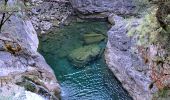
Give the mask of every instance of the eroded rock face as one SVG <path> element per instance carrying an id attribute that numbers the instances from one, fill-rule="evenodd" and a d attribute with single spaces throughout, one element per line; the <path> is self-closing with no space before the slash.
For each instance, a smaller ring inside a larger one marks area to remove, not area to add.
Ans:
<path id="1" fill-rule="evenodd" d="M 108 13 L 113 12 L 117 14 L 131 14 L 135 13 L 135 9 L 134 9 L 135 7 L 132 2 L 134 1 L 132 0 L 127 0 L 129 1 L 121 0 L 70 0 L 70 3 L 71 1 L 73 7 L 75 10 L 76 11 L 80 14 L 82 14 L 87 15 L 83 17 L 87 18 L 89 14 L 90 19 L 91 18 L 106 18 Z M 91 16 L 90 14 L 96 14 L 95 16 Z"/>
<path id="2" fill-rule="evenodd" d="M 42 0 L 33 0 L 29 3 L 34 6 L 32 9 L 33 10 L 29 13 L 31 20 L 31 21 L 36 30 L 40 31 L 41 34 L 45 33 L 50 29 L 56 27 L 58 27 L 63 24 L 68 24 L 68 22 L 66 22 L 66 19 L 68 19 L 72 13 L 73 10 L 70 3 L 66 0 L 44 0 L 46 1 Z"/>
<path id="3" fill-rule="evenodd" d="M 24 81 L 28 81 L 33 84 L 36 89 L 37 87 L 37 91 L 31 91 L 33 94 L 33 92 L 37 94 L 42 95 L 44 99 L 45 98 L 49 99 L 50 98 L 54 98 L 54 100 L 58 100 L 60 93 L 60 88 L 58 83 L 52 70 L 41 55 L 37 52 L 38 44 L 39 44 L 37 34 L 33 27 L 33 26 L 30 20 L 26 18 L 26 17 L 23 13 L 17 12 L 16 13 L 10 17 L 10 19 L 3 25 L 2 30 L 0 34 L 0 82 L 1 90 L 0 97 L 15 99 L 19 99 L 23 100 L 27 98 L 24 97 L 23 99 L 19 96 L 20 97 L 16 98 L 19 94 L 20 95 L 26 94 L 26 91 L 30 91 L 30 87 L 32 90 L 34 86 L 29 84 L 29 88 L 19 84 L 19 83 L 23 83 Z"/>
<path id="4" fill-rule="evenodd" d="M 131 27 L 135 27 L 138 26 L 140 19 L 131 19 L 131 22 L 123 18 L 118 16 L 114 16 L 115 24 L 108 32 L 108 41 L 106 50 L 105 54 L 105 58 L 107 63 L 109 67 L 113 72 L 118 79 L 119 79 L 123 86 L 130 94 L 133 98 L 135 100 L 151 100 L 152 96 L 152 90 L 149 89 L 149 86 L 152 82 L 151 78 L 149 77 L 150 75 L 150 71 L 147 65 L 146 66 L 144 62 L 142 59 L 139 55 L 140 54 L 135 54 L 133 49 L 134 45 L 135 47 L 133 39 L 127 36 L 128 26 L 129 28 L 128 23 L 133 23 Z"/>

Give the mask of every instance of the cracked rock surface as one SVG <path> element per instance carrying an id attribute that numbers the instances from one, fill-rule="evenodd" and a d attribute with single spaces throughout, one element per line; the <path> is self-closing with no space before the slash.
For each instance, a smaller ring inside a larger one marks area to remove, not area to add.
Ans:
<path id="1" fill-rule="evenodd" d="M 9 21 L 6 22 L 3 26 L 2 31 L 0 34 L 0 87 L 1 85 L 0 92 L 0 97 L 6 98 L 7 99 L 14 100 L 18 99 L 22 100 L 26 99 L 26 96 L 21 95 L 28 93 L 25 91 L 29 91 L 36 94 L 40 95 L 44 98 L 48 99 L 52 98 L 54 100 L 58 100 L 59 98 L 60 92 L 60 88 L 55 76 L 52 70 L 41 55 L 37 52 L 38 44 L 39 44 L 37 34 L 33 27 L 32 23 L 29 19 L 25 19 L 26 16 L 23 14 L 20 16 L 17 15 L 21 13 L 16 13 L 10 17 Z"/>
<path id="2" fill-rule="evenodd" d="M 116 15 L 113 17 L 115 21 L 115 25 L 108 31 L 108 40 L 107 47 L 105 53 L 105 58 L 109 68 L 112 70 L 115 75 L 119 80 L 122 84 L 124 88 L 128 91 L 133 98 L 135 100 L 151 100 L 152 96 L 152 91 L 148 88 L 152 81 L 150 77 L 150 71 L 148 68 L 148 67 L 141 58 L 139 54 L 132 53 L 133 49 L 131 49 L 135 46 L 132 38 L 127 36 L 128 26 L 129 21 L 125 19 L 123 17 L 117 16 Z M 134 26 L 138 25 L 139 21 L 138 19 L 132 18 L 130 21 L 132 21 L 132 26 Z"/>

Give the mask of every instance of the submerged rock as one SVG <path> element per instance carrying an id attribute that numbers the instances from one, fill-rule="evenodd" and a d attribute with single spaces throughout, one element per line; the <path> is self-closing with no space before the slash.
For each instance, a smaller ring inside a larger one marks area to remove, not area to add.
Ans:
<path id="1" fill-rule="evenodd" d="M 82 67 L 83 66 L 89 62 L 97 58 L 98 56 L 101 52 L 99 51 L 101 51 L 101 47 L 97 45 L 87 45 L 89 46 L 84 46 L 76 49 L 71 52 L 68 58 L 69 58 L 69 59 L 72 63 L 73 64 L 78 67 Z"/>
<path id="2" fill-rule="evenodd" d="M 100 42 L 105 39 L 105 36 L 103 34 L 99 34 L 95 33 L 91 32 L 93 33 L 85 34 L 84 33 L 83 37 L 85 44 L 99 43 Z"/>

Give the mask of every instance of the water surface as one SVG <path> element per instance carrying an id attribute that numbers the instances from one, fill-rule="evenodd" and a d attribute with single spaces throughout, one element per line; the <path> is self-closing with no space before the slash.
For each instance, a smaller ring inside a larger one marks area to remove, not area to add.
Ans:
<path id="1" fill-rule="evenodd" d="M 107 23 L 103 22 L 79 22 L 75 23 L 70 24 L 72 25 L 66 26 L 64 27 L 59 30 L 55 30 L 55 31 L 49 33 L 48 35 L 40 37 L 40 44 L 39 49 L 40 53 L 44 56 L 47 62 L 53 69 L 57 78 L 59 81 L 61 85 L 62 93 L 62 100 L 131 100 L 131 98 L 128 94 L 122 87 L 120 83 L 114 76 L 110 71 L 105 63 L 103 55 L 99 58 L 91 62 L 87 65 L 82 68 L 78 68 L 72 65 L 67 59 L 68 54 L 74 49 L 83 46 L 82 35 L 88 32 L 94 32 L 107 35 L 106 34 L 106 33 L 108 29 Z M 106 43 L 104 40 L 100 45 L 104 48 Z"/>

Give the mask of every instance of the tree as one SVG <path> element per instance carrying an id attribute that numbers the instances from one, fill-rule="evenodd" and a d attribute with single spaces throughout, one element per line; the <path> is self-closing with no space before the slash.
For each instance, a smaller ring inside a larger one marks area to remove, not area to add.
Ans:
<path id="1" fill-rule="evenodd" d="M 26 6 L 26 2 L 29 2 L 25 0 L 20 0 L 17 2 L 21 2 L 23 3 L 19 3 L 13 7 L 10 8 L 8 5 L 8 0 L 4 0 L 3 4 L 1 8 L 4 8 L 0 10 L 2 10 L 0 13 L 1 15 L 2 13 L 2 16 L 0 20 L 0 33 L 2 31 L 2 27 L 5 23 L 5 22 L 9 20 L 9 18 L 16 12 L 20 12 L 18 11 L 24 12 L 22 11 L 27 11 L 31 8 L 27 7 Z"/>
<path id="2" fill-rule="evenodd" d="M 5 19 L 6 14 L 7 13 L 3 12 L 2 17 L 0 23 L 0 33 L 2 28 L 2 27 L 4 23 L 8 20 L 11 15 Z M 6 10 L 8 0 L 5 0 L 4 5 L 5 9 L 3 10 Z"/>

